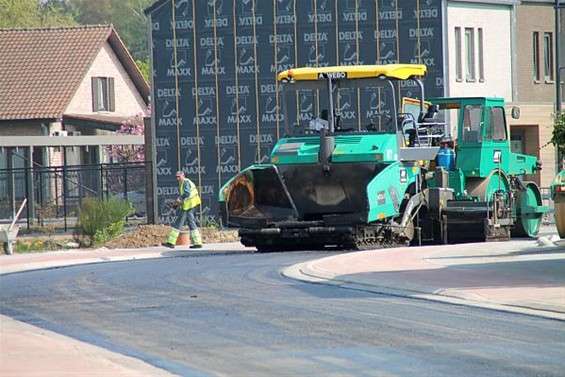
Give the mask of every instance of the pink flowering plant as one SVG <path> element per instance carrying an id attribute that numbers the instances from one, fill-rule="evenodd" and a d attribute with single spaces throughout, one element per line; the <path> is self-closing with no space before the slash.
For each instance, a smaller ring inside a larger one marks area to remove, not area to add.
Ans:
<path id="1" fill-rule="evenodd" d="M 108 154 L 114 161 L 119 163 L 138 162 L 142 162 L 145 160 L 144 149 L 144 145 L 114 145 L 107 147 Z M 145 128 L 144 123 L 144 113 L 139 113 L 122 122 L 120 129 L 116 131 L 117 134 L 128 135 L 144 135 Z"/>
<path id="2" fill-rule="evenodd" d="M 144 169 L 136 168 L 127 169 L 125 176 L 122 170 L 116 170 L 110 169 L 105 177 L 111 194 L 126 195 L 126 191 L 129 192 L 139 190 L 145 188 L 145 178 Z M 141 167 L 145 160 L 144 145 L 115 145 L 106 147 L 106 151 L 114 163 L 124 164 L 135 164 Z M 123 121 L 116 134 L 120 135 L 144 135 L 145 130 L 144 121 L 145 113 L 141 112 Z M 147 115 L 151 113 L 148 106 Z"/>

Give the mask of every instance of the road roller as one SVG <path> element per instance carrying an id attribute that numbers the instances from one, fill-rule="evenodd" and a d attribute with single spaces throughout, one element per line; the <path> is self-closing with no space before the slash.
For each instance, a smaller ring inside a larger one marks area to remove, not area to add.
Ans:
<path id="1" fill-rule="evenodd" d="M 247 167 L 225 183 L 219 193 L 220 218 L 224 226 L 237 228 L 243 244 L 265 251 L 333 248 L 356 250 L 412 244 L 433 244 L 507 240 L 511 237 L 536 236 L 546 208 L 542 204 L 539 186 L 531 179 L 542 167 L 536 157 L 511 152 L 510 131 L 505 117 L 518 115 L 518 108 L 507 109 L 503 99 L 482 97 L 464 98 L 426 98 L 424 88 L 427 66 L 417 64 L 390 64 L 323 67 L 301 67 L 280 72 L 277 77 L 277 119 L 284 119 L 284 132 L 272 150 L 269 162 Z"/>

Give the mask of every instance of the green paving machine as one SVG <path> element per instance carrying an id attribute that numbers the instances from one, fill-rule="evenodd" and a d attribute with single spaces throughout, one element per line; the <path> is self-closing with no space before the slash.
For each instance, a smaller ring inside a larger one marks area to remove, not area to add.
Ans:
<path id="1" fill-rule="evenodd" d="M 290 69 L 280 73 L 277 78 L 281 88 L 282 116 L 286 124 L 285 134 L 273 148 L 270 163 L 253 165 L 243 170 L 227 182 L 219 192 L 220 216 L 224 226 L 238 228 L 242 243 L 262 251 L 313 249 L 328 247 L 356 250 L 396 245 L 502 240 L 515 236 L 536 236 L 546 208 L 542 206 L 540 191 L 536 183 L 521 179 L 526 175 L 536 173 L 541 167 L 536 157 L 511 152 L 505 105 L 501 98 L 447 98 L 425 99 L 423 80 L 428 69 L 424 65 L 392 64 Z"/>

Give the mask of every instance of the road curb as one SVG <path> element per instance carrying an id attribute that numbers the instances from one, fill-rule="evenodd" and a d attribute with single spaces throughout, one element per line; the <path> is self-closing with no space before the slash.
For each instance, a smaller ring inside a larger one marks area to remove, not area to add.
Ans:
<path id="1" fill-rule="evenodd" d="M 343 288 L 370 292 L 380 294 L 448 303 L 458 305 L 477 307 L 492 310 L 515 313 L 558 320 L 565 321 L 565 313 L 541 307 L 534 303 L 525 303 L 524 306 L 510 305 L 485 301 L 480 295 L 455 290 L 447 288 L 433 289 L 415 284 L 387 284 L 387 282 L 364 279 L 360 279 L 352 275 L 341 275 L 316 269 L 316 260 L 293 265 L 281 271 L 284 277 L 296 280 L 316 284 L 327 284 Z"/>
<path id="2" fill-rule="evenodd" d="M 20 263 L 15 259 L 19 256 L 25 259 L 25 254 L 0 257 L 0 275 L 38 270 L 50 269 L 81 265 L 94 264 L 108 262 L 119 262 L 131 260 L 183 257 L 192 257 L 206 255 L 220 255 L 248 253 L 251 251 L 246 249 L 236 250 L 229 250 L 231 246 L 238 243 L 220 243 L 216 244 L 206 244 L 205 248 L 196 250 L 185 248 L 170 249 L 159 246 L 144 248 L 140 251 L 140 248 L 128 249 L 112 249 L 102 248 L 89 250 L 77 249 L 70 251 L 51 252 L 41 254 L 42 260 Z M 214 250 L 206 250 L 210 248 Z"/>

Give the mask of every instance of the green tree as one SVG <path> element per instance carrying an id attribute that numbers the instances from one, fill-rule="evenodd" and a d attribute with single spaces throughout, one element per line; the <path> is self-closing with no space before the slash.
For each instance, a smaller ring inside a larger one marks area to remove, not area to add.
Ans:
<path id="1" fill-rule="evenodd" d="M 135 60 L 145 60 L 149 58 L 148 45 L 148 22 L 144 10 L 155 2 L 155 0 L 67 0 L 72 7 L 77 21 L 81 24 L 113 24 L 114 26 Z"/>
<path id="2" fill-rule="evenodd" d="M 136 60 L 136 64 L 138 68 L 141 72 L 143 76 L 148 83 L 151 83 L 150 78 L 150 63 L 149 58 L 148 58 L 143 61 L 139 60 Z"/>
<path id="3" fill-rule="evenodd" d="M 30 27 L 46 27 L 105 24 L 113 24 L 123 41 L 135 60 L 147 61 L 149 57 L 148 44 L 148 21 L 143 11 L 157 0 L 0 0 L 0 27 L 5 28 Z"/>
<path id="4" fill-rule="evenodd" d="M 39 26 L 39 20 L 38 16 L 39 10 L 39 5 L 37 0 L 0 0 L 0 26 L 4 28 L 29 27 Z"/>
<path id="5" fill-rule="evenodd" d="M 82 25 L 105 24 L 109 24 L 113 22 L 112 15 L 112 4 L 113 0 L 69 0 L 70 3 L 76 15 L 76 20 Z"/>
<path id="6" fill-rule="evenodd" d="M 554 121 L 554 125 L 551 142 L 562 155 L 565 154 L 565 112 L 555 116 Z"/>
<path id="7" fill-rule="evenodd" d="M 75 20 L 71 7 L 67 0 L 40 0 L 40 16 L 42 20 L 42 26 L 73 26 L 78 24 Z"/>
<path id="8" fill-rule="evenodd" d="M 111 0 L 115 3 L 114 10 L 114 24 L 120 36 L 124 41 L 135 60 L 147 60 L 149 57 L 148 42 L 148 20 L 145 15 L 144 10 L 155 2 L 155 0 Z"/>
<path id="9" fill-rule="evenodd" d="M 73 16 L 66 0 L 0 0 L 0 27 L 5 28 L 34 27 L 72 26 L 77 24 Z"/>

